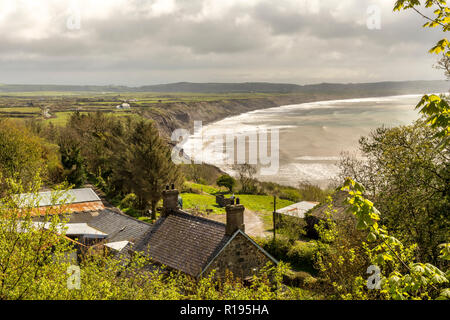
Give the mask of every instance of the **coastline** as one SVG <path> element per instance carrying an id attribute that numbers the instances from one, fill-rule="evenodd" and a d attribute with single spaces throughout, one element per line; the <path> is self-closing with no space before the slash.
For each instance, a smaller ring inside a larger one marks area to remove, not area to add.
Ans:
<path id="1" fill-rule="evenodd" d="M 159 130 L 161 135 L 170 141 L 171 133 L 177 129 L 186 129 L 192 132 L 194 125 L 194 121 L 202 121 L 204 126 L 217 122 L 229 117 L 236 116 L 253 111 L 280 107 L 282 106 L 316 102 L 325 102 L 337 100 L 341 100 L 385 97 L 405 95 L 420 95 L 424 93 L 410 92 L 403 92 L 398 94 L 388 91 L 380 93 L 343 92 L 338 94 L 333 93 L 311 94 L 282 94 L 261 98 L 235 99 L 215 101 L 179 102 L 161 103 L 158 107 L 153 110 L 140 111 L 139 114 L 154 121 Z"/>
<path id="2" fill-rule="evenodd" d="M 229 116 L 223 119 L 217 121 L 213 121 L 203 125 L 202 132 L 208 141 L 208 134 L 220 132 L 234 126 L 239 127 L 255 126 L 260 127 L 260 120 L 262 114 L 277 114 L 281 115 L 277 119 L 283 118 L 283 113 L 288 113 L 294 110 L 302 110 L 309 112 L 312 110 L 322 110 L 322 104 L 325 109 L 336 104 L 348 103 L 357 105 L 360 104 L 374 103 L 374 111 L 378 109 L 379 104 L 390 103 L 400 101 L 407 106 L 411 105 L 412 111 L 422 95 L 423 94 L 407 94 L 383 96 L 358 97 L 354 97 L 347 99 L 331 99 L 291 104 L 249 111 L 236 115 Z M 305 168 L 310 168 L 310 173 L 315 177 L 310 179 L 299 179 L 296 181 L 308 181 L 325 188 L 329 183 L 333 181 L 331 171 L 333 171 L 330 166 L 335 166 L 337 154 L 331 154 L 335 156 L 319 155 L 313 153 L 311 154 L 303 154 L 294 161 L 291 159 L 286 164 L 286 158 L 280 157 L 280 163 L 282 170 L 287 171 L 287 164 L 291 165 L 289 170 L 300 170 L 304 174 L 309 175 L 309 173 L 305 173 Z M 221 171 L 230 174 L 234 173 L 229 165 L 221 165 L 218 163 L 214 163 L 215 153 L 206 152 L 207 158 L 211 162 L 205 161 L 205 162 L 216 167 Z M 276 182 L 284 185 L 295 186 L 295 182 L 288 182 L 280 180 L 279 178 L 261 176 L 257 175 L 258 180 L 265 181 Z M 289 139 L 283 141 L 284 147 L 289 146 L 287 150 L 292 151 L 299 147 L 295 143 L 296 140 Z M 257 120 L 253 122 L 250 119 L 253 112 Z M 347 146 L 340 151 L 352 151 Z M 189 154 L 190 146 L 186 145 L 187 154 Z M 331 120 L 334 116 L 330 115 L 330 119 L 326 116 L 327 120 Z M 283 147 L 279 151 L 283 153 Z M 286 171 L 284 173 L 280 175 L 286 175 Z M 217 127 L 213 126 L 217 123 Z"/>

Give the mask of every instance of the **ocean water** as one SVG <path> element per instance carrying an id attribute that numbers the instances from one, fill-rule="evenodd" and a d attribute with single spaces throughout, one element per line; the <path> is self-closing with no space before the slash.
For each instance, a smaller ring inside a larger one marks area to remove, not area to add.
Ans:
<path id="1" fill-rule="evenodd" d="M 226 150 L 226 135 L 233 136 L 248 135 L 245 156 L 248 162 L 250 141 L 259 142 L 270 139 L 270 135 L 264 135 L 264 130 L 278 129 L 279 135 L 279 151 L 274 154 L 270 154 L 270 158 L 277 156 L 277 161 L 271 161 L 272 167 L 278 167 L 269 173 L 257 174 L 258 178 L 265 181 L 273 181 L 288 185 L 295 185 L 305 181 L 324 186 L 331 182 L 336 175 L 338 170 L 336 164 L 339 160 L 342 151 L 357 152 L 359 138 L 370 133 L 374 129 L 383 125 L 389 127 L 409 124 L 420 117 L 415 108 L 422 95 L 404 95 L 400 96 L 325 101 L 284 106 L 254 111 L 225 119 L 197 129 L 184 146 L 184 150 L 187 155 L 208 163 L 214 164 L 230 174 L 235 174 L 230 163 L 236 163 L 238 150 L 234 149 L 234 162 L 232 153 L 227 153 L 230 149 Z M 267 146 L 272 148 L 272 142 Z"/>

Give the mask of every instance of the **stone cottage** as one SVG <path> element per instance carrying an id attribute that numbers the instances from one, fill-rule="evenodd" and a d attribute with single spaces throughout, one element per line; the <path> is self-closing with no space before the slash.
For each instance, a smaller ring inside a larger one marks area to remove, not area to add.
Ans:
<path id="1" fill-rule="evenodd" d="M 179 191 L 175 189 L 168 189 L 163 192 L 163 209 L 160 218 L 153 225 L 136 219 L 123 213 L 118 209 L 111 206 L 105 199 L 102 199 L 90 188 L 72 190 L 68 191 L 69 203 L 60 198 L 55 203 L 51 203 L 51 192 L 43 192 L 39 194 L 39 202 L 34 212 L 33 220 L 36 225 L 46 224 L 45 214 L 48 208 L 63 204 L 61 209 L 54 212 L 67 212 L 63 215 L 67 220 L 65 237 L 76 242 L 78 246 L 85 248 L 105 248 L 110 252 L 120 257 L 127 257 L 134 252 L 141 252 L 150 258 L 153 266 L 165 265 L 170 270 L 178 270 L 195 278 L 199 278 L 215 270 L 218 277 L 224 276 L 227 270 L 231 271 L 234 275 L 243 279 L 249 278 L 268 263 L 277 264 L 277 261 L 264 250 L 245 233 L 244 214 L 245 207 L 240 204 L 231 204 L 226 206 L 226 224 L 192 215 L 181 210 L 178 206 Z M 24 194 L 19 196 L 26 202 L 32 195 Z"/>
<path id="2" fill-rule="evenodd" d="M 277 261 L 245 233 L 244 214 L 245 207 L 239 203 L 226 206 L 226 224 L 221 223 L 200 217 L 191 215 L 179 209 L 178 204 L 179 191 L 175 189 L 169 190 L 167 188 L 163 193 L 163 209 L 161 217 L 154 225 L 135 245 L 132 250 L 142 252 L 150 258 L 154 263 L 166 266 L 171 269 L 181 271 L 195 278 L 203 276 L 215 270 L 218 277 L 224 276 L 227 270 L 231 271 L 234 275 L 243 279 L 249 278 L 268 263 L 277 264 Z"/>

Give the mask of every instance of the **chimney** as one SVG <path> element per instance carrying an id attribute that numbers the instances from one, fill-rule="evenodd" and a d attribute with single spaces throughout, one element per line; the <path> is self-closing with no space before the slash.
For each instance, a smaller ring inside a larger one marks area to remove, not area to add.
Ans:
<path id="1" fill-rule="evenodd" d="M 178 199 L 179 193 L 177 189 L 176 190 L 172 184 L 173 189 L 169 189 L 168 185 L 166 188 L 167 189 L 162 192 L 163 204 L 163 208 L 161 216 L 163 217 L 167 216 L 173 211 L 178 209 Z"/>
<path id="2" fill-rule="evenodd" d="M 238 204 L 234 205 L 235 204 L 226 206 L 226 234 L 230 236 L 232 235 L 239 229 L 244 232 L 245 232 L 244 218 L 244 212 L 245 208 L 243 205 L 239 204 L 239 200 L 237 199 L 236 198 Z"/>

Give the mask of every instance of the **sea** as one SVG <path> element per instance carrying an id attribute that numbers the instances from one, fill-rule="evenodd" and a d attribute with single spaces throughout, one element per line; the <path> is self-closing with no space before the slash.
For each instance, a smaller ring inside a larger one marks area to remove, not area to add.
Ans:
<path id="1" fill-rule="evenodd" d="M 264 181 L 271 181 L 286 185 L 296 186 L 300 183 L 310 183 L 324 187 L 335 182 L 338 172 L 338 163 L 344 151 L 361 158 L 358 142 L 361 136 L 367 136 L 375 129 L 382 126 L 389 127 L 411 124 L 420 117 L 415 107 L 423 95 L 403 95 L 396 96 L 322 101 L 282 106 L 268 109 L 262 109 L 230 117 L 205 125 L 197 122 L 196 128 L 183 147 L 185 153 L 199 163 L 206 162 L 217 166 L 229 174 L 236 175 L 236 168 L 233 164 L 245 162 L 255 164 L 258 169 L 255 177 Z"/>

